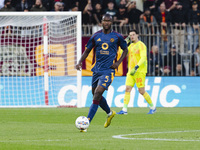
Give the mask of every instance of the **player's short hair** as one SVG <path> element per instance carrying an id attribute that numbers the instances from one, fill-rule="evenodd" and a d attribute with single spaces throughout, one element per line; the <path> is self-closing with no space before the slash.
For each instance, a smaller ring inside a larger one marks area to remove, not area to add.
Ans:
<path id="1" fill-rule="evenodd" d="M 112 22 L 112 16 L 109 14 L 107 13 L 103 15 L 102 20 L 104 20 L 104 18 L 109 18 Z"/>
<path id="2" fill-rule="evenodd" d="M 135 32 L 136 34 L 140 34 L 139 33 L 136 29 L 133 29 L 128 32 L 130 33 L 131 32 Z"/>

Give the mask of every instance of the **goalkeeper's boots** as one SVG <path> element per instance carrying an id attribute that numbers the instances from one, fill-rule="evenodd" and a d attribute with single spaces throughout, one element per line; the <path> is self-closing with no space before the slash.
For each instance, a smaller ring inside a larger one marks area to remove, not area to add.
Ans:
<path id="1" fill-rule="evenodd" d="M 125 111 L 121 110 L 121 111 L 116 114 L 124 115 L 122 114 L 126 115 L 129 114 Z"/>
<path id="2" fill-rule="evenodd" d="M 87 129 L 83 129 L 85 130 L 80 130 L 80 132 L 87 132 Z"/>
<path id="3" fill-rule="evenodd" d="M 104 128 L 107 128 L 111 123 L 112 118 L 116 115 L 116 112 L 112 110 L 112 114 L 109 116 L 108 116 L 106 121 L 104 125 Z"/>
<path id="4" fill-rule="evenodd" d="M 154 114 L 156 112 L 156 108 L 154 109 L 150 109 L 149 113 L 147 114 Z"/>

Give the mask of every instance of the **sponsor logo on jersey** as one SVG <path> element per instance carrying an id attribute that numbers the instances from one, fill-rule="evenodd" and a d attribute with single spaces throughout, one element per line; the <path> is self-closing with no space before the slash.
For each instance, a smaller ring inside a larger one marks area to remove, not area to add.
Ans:
<path id="1" fill-rule="evenodd" d="M 103 43 L 102 45 L 102 49 L 105 50 L 107 50 L 109 46 L 108 45 L 107 43 Z"/>
<path id="2" fill-rule="evenodd" d="M 106 51 L 100 50 L 100 54 L 109 55 L 109 51 Z"/>

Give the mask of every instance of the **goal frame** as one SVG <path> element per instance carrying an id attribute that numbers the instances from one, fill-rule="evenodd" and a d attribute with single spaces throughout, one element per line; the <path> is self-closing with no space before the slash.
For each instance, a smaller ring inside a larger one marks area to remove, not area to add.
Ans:
<path id="1" fill-rule="evenodd" d="M 0 16 L 42 16 L 45 18 L 47 16 L 56 16 L 60 15 L 64 16 L 69 15 L 73 15 L 77 16 L 77 20 L 76 25 L 77 29 L 76 40 L 77 46 L 76 44 L 77 50 L 77 64 L 81 57 L 82 51 L 82 23 L 81 12 L 79 11 L 75 11 L 77 12 L 0 12 Z M 82 86 L 82 71 L 77 71 L 77 108 L 81 108 L 82 106 L 81 100 Z M 48 94 L 46 97 L 46 94 L 48 90 L 48 74 L 44 73 L 44 78 L 45 92 L 44 90 L 45 96 L 45 100 L 44 100 L 46 105 L 44 106 L 6 106 L 0 106 L 1 107 L 12 107 L 16 108 L 31 107 L 57 107 L 55 106 L 48 106 L 48 98 Z M 43 34 L 44 54 L 45 55 L 49 54 L 48 53 L 48 48 L 47 50 L 48 44 L 48 39 L 45 34 Z M 44 18 L 44 23 L 43 26 L 45 26 L 45 20 Z M 48 56 L 43 58 L 47 58 L 48 60 Z M 45 62 L 47 62 L 46 60 Z"/>

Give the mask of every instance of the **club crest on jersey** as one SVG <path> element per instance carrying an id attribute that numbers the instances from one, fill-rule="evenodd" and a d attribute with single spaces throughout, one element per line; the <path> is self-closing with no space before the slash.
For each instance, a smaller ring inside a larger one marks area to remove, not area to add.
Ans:
<path id="1" fill-rule="evenodd" d="M 112 38 L 111 37 L 110 42 L 114 42 L 114 38 Z"/>

